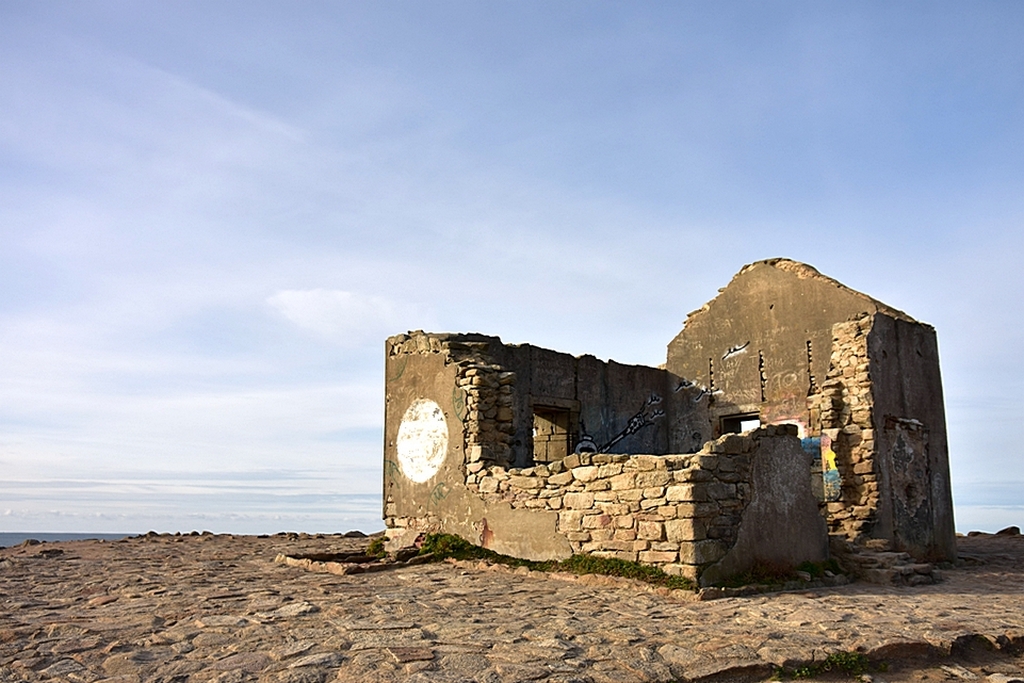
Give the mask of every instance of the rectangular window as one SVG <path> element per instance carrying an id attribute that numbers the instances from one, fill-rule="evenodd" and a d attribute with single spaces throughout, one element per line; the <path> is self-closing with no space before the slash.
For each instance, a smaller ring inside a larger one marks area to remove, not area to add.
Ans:
<path id="1" fill-rule="evenodd" d="M 559 461 L 566 457 L 571 451 L 572 445 L 571 410 L 561 408 L 535 405 L 533 409 L 533 457 L 535 462 L 540 463 Z"/>
<path id="2" fill-rule="evenodd" d="M 720 425 L 722 434 L 729 433 L 740 433 L 759 428 L 761 424 L 758 413 L 751 413 L 749 414 L 742 414 L 725 416 L 721 417 Z"/>

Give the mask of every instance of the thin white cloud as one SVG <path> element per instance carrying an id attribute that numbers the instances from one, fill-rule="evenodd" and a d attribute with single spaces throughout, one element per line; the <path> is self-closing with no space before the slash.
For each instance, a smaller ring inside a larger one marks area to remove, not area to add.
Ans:
<path id="1" fill-rule="evenodd" d="M 398 318 L 394 305 L 386 298 L 347 291 L 323 289 L 304 290 L 282 290 L 267 298 L 268 304 L 287 319 L 303 329 L 345 347 L 359 346 L 371 342 L 379 343 L 383 337 L 394 332 L 394 327 Z"/>

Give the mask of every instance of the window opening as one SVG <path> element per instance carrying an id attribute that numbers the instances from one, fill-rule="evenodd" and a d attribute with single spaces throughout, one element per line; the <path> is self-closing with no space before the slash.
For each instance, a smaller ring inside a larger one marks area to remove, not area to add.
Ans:
<path id="1" fill-rule="evenodd" d="M 721 417 L 720 423 L 721 427 L 721 433 L 740 433 L 759 428 L 761 424 L 758 412 L 757 413 L 740 414 L 725 416 Z"/>
<path id="2" fill-rule="evenodd" d="M 571 410 L 545 406 L 533 406 L 533 458 L 535 462 L 540 463 L 559 461 L 571 453 L 574 446 L 574 440 L 571 427 Z"/>

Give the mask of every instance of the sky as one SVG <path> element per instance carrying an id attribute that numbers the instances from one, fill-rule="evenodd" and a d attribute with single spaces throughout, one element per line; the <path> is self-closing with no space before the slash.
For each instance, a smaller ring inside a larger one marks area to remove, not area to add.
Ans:
<path id="1" fill-rule="evenodd" d="M 239 533 L 380 530 L 384 338 L 408 330 L 479 332 L 577 354 L 657 366 L 687 313 L 711 299 L 745 263 L 780 256 L 800 260 L 937 328 L 940 346 L 957 528 L 990 530 L 1024 522 L 1024 463 L 1017 440 L 1024 399 L 1022 295 L 1024 238 L 1024 4 L 1017 2 L 453 2 L 129 2 L 0 2 L 0 531 L 128 532 L 205 530 Z"/>

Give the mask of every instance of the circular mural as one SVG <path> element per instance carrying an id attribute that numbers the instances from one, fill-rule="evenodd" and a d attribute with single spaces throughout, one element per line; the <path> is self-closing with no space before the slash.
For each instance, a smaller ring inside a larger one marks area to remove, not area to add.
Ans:
<path id="1" fill-rule="evenodd" d="M 445 459 L 448 443 L 448 428 L 443 412 L 437 403 L 429 399 L 418 399 L 406 410 L 399 427 L 396 444 L 398 462 L 402 472 L 407 478 L 417 483 L 423 483 L 437 473 Z"/>

